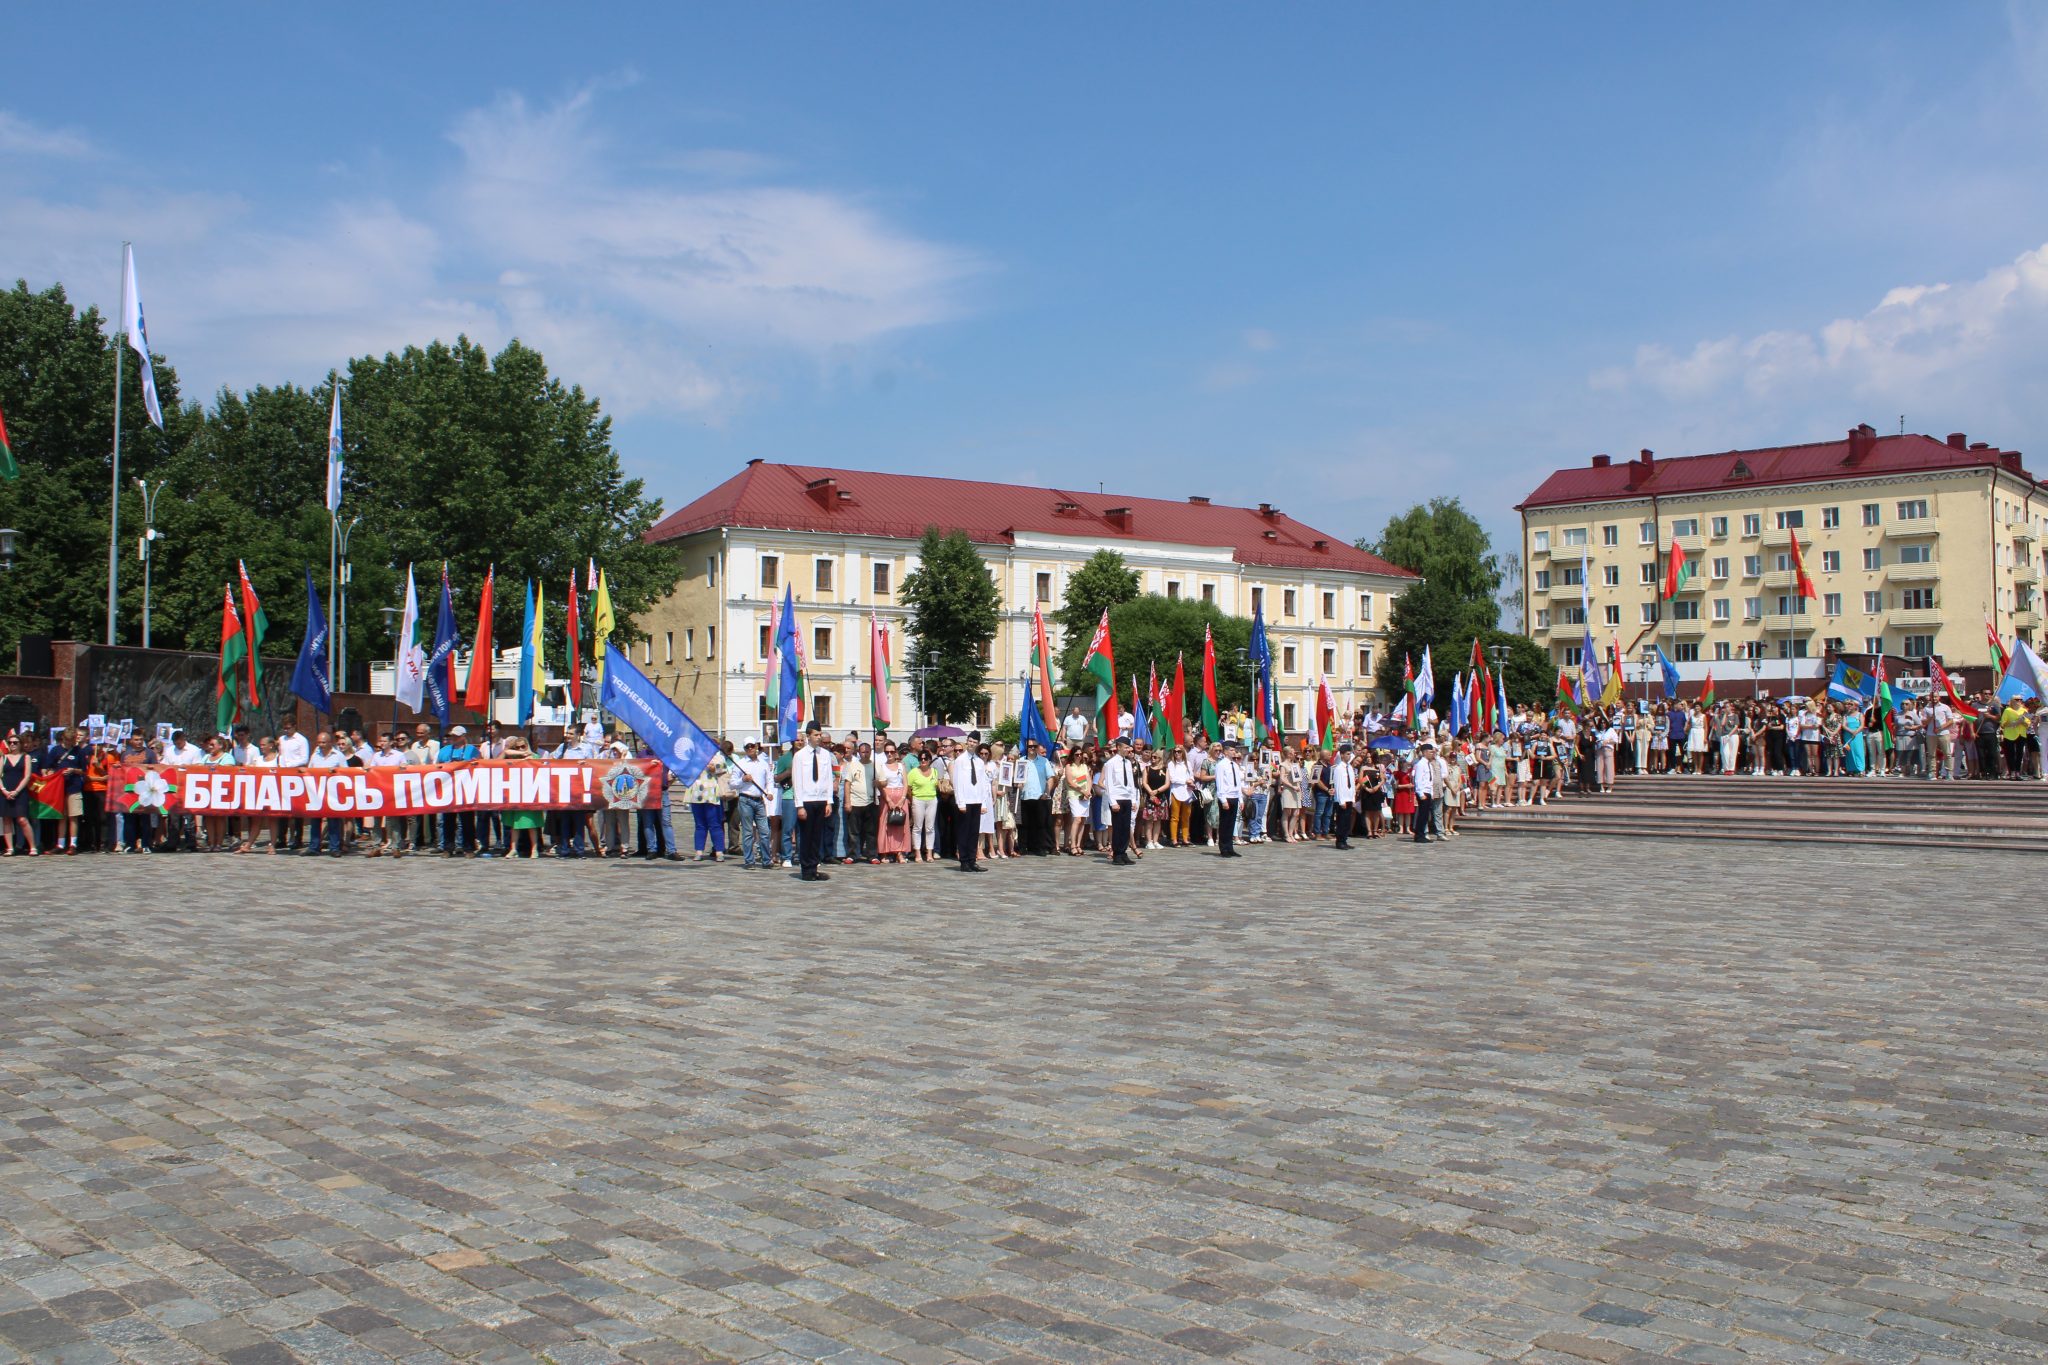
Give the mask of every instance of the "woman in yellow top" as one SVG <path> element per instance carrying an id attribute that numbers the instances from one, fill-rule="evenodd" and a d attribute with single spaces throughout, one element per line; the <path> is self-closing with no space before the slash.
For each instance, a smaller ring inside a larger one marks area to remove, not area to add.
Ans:
<path id="1" fill-rule="evenodd" d="M 904 782 L 910 794 L 912 814 L 912 850 L 918 862 L 933 862 L 936 857 L 936 815 L 938 800 L 938 782 L 934 764 L 920 764 L 906 767 Z"/>
<path id="2" fill-rule="evenodd" d="M 2028 711 L 2017 697 L 2007 703 L 2000 716 L 2000 730 L 2006 774 L 2009 779 L 2022 780 L 2025 775 L 2027 753 Z"/>

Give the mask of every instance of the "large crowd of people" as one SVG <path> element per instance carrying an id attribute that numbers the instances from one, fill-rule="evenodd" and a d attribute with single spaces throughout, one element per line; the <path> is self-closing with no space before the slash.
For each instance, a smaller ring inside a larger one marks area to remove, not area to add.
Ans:
<path id="1" fill-rule="evenodd" d="M 1464 818 L 1612 791 L 1618 774 L 2040 780 L 2048 704 L 1980 696 L 1903 701 L 1887 719 L 1872 706 L 1826 698 L 1637 703 L 1550 712 L 1517 706 L 1486 734 L 1459 733 L 1426 705 L 1411 720 L 1364 710 L 1336 724 L 1325 743 L 1273 737 L 1242 715 L 1224 716 L 1215 740 L 1192 729 L 1185 744 L 1135 740 L 1128 723 L 1106 740 L 1077 709 L 1062 720 L 1052 746 L 1029 740 L 1020 750 L 974 733 L 896 739 L 888 734 L 830 736 L 814 725 L 794 743 L 722 742 L 720 755 L 687 785 L 657 766 L 652 809 L 472 810 L 439 815 L 288 819 L 125 808 L 108 797 L 111 774 L 138 765 L 304 769 L 459 764 L 481 760 L 648 758 L 633 738 L 594 727 L 538 752 L 523 734 L 494 725 L 375 734 L 322 730 L 308 737 L 287 720 L 276 735 L 231 734 L 90 744 L 81 728 L 7 736 L 0 757 L 0 840 L 6 856 L 202 852 L 388 857 L 730 859 L 749 869 L 784 867 L 823 880 L 832 866 L 948 863 L 966 872 L 1009 858 L 1101 856 L 1125 866 L 1161 850 L 1206 849 L 1234 858 L 1245 844 L 1453 839 Z M 62 802 L 34 799 L 51 772 L 63 773 Z M 677 806 L 690 817 L 690 853 L 676 839 Z"/>

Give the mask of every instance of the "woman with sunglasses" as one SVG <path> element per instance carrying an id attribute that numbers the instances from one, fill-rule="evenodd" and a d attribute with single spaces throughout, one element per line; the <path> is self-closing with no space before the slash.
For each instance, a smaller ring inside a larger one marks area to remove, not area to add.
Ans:
<path id="1" fill-rule="evenodd" d="M 900 866 L 911 851 L 912 820 L 909 793 L 906 783 L 906 769 L 900 757 L 899 745 L 888 741 L 882 746 L 880 759 L 876 764 L 875 779 L 880 805 L 876 843 L 877 857 Z"/>

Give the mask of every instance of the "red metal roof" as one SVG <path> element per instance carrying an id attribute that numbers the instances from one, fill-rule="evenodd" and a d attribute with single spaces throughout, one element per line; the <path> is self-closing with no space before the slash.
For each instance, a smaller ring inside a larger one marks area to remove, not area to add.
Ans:
<path id="1" fill-rule="evenodd" d="M 1555 470 L 1517 508 L 1521 510 L 1551 505 L 1662 497 L 1949 469 L 1996 467 L 2034 483 L 2021 464 L 2018 452 L 2004 452 L 1981 442 L 1973 446 L 1959 433 L 1945 441 L 1919 433 L 1880 437 L 1864 426 L 1841 440 L 1665 459 L 1633 459 L 1589 466 Z"/>
<path id="2" fill-rule="evenodd" d="M 1018 532 L 1078 536 L 1113 547 L 1120 542 L 1157 542 L 1230 548 L 1238 563 L 1291 568 L 1321 568 L 1413 578 L 1414 574 L 1353 546 L 1349 540 L 1310 528 L 1279 511 L 1209 504 L 1206 500 L 1174 501 L 943 478 L 756 462 L 658 523 L 645 537 L 654 543 L 725 526 L 917 539 L 928 526 L 962 530 L 977 544 L 1011 544 Z"/>

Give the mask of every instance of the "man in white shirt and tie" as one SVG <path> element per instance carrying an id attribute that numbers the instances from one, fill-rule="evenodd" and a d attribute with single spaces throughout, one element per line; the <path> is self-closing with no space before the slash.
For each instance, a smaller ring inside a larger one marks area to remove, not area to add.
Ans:
<path id="1" fill-rule="evenodd" d="M 1336 761 L 1331 766 L 1330 785 L 1333 805 L 1332 824 L 1336 849 L 1347 850 L 1351 848 L 1349 837 L 1355 826 L 1358 797 L 1357 787 L 1358 775 L 1352 761 L 1353 746 L 1348 742 L 1339 745 Z"/>
<path id="2" fill-rule="evenodd" d="M 991 769 L 989 763 L 978 754 L 979 732 L 973 732 L 960 744 L 960 752 L 952 759 L 950 772 L 956 810 L 954 829 L 959 869 L 964 872 L 984 871 L 977 862 L 982 810 L 993 801 Z"/>
<path id="3" fill-rule="evenodd" d="M 1416 806 L 1414 817 L 1414 842 L 1425 843 L 1430 841 L 1431 820 L 1434 810 L 1437 791 L 1437 780 L 1435 768 L 1436 747 L 1434 741 L 1424 740 L 1417 752 L 1412 767 L 1412 777 Z"/>
<path id="4" fill-rule="evenodd" d="M 1213 774 L 1218 811 L 1216 834 L 1221 858 L 1234 858 L 1242 856 L 1235 851 L 1234 842 L 1238 813 L 1244 794 L 1244 773 L 1236 740 L 1226 737 L 1222 746 L 1223 756 L 1215 762 Z"/>
<path id="5" fill-rule="evenodd" d="M 818 870 L 826 823 L 832 812 L 835 781 L 833 759 L 825 749 L 823 731 L 815 720 L 807 726 L 806 738 L 809 746 L 795 753 L 791 768 L 792 790 L 799 835 L 800 879 L 807 881 L 829 881 L 829 875 Z"/>
<path id="6" fill-rule="evenodd" d="M 1131 740 L 1122 734 L 1115 741 L 1113 754 L 1102 769 L 1102 796 L 1110 811 L 1112 839 L 1112 865 L 1135 866 L 1129 852 L 1132 820 L 1138 798 L 1138 787 L 1135 767 L 1130 756 Z"/>

